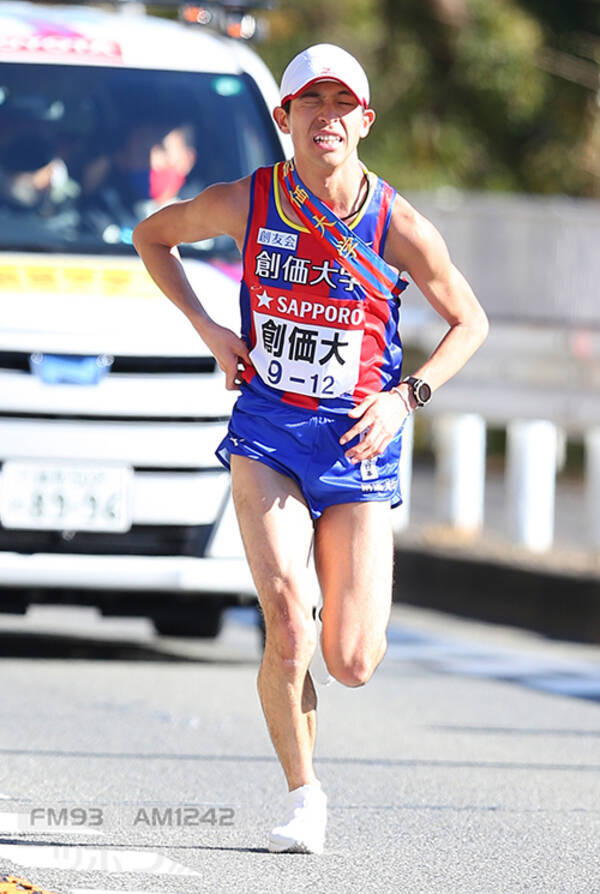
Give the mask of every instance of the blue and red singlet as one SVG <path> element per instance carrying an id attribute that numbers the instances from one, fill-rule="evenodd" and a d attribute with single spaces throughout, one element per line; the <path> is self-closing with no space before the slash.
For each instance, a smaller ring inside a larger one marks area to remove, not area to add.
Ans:
<path id="1" fill-rule="evenodd" d="M 399 333 L 399 300 L 371 297 L 308 229 L 289 220 L 283 210 L 277 165 L 256 169 L 251 182 L 249 216 L 243 252 L 243 275 L 240 294 L 242 337 L 249 347 L 253 365 L 242 372 L 242 392 L 234 408 L 228 435 L 216 452 L 219 459 L 229 467 L 229 453 L 240 453 L 263 462 L 294 478 L 301 486 L 314 517 L 328 504 L 368 499 L 400 501 L 397 481 L 400 433 L 381 457 L 352 466 L 337 440 L 353 423 L 347 411 L 372 393 L 390 389 L 401 380 L 402 348 Z M 382 256 L 396 191 L 383 180 L 367 171 L 369 190 L 365 204 L 349 228 Z M 324 472 L 323 451 L 331 452 L 331 468 Z M 308 492 L 315 475 L 318 479 L 315 493 Z M 264 424 L 277 426 L 267 435 Z M 258 427 L 254 432 L 251 419 L 256 418 Z M 321 485 L 334 489 L 326 495 Z M 316 456 L 320 458 L 317 470 L 314 466 Z"/>

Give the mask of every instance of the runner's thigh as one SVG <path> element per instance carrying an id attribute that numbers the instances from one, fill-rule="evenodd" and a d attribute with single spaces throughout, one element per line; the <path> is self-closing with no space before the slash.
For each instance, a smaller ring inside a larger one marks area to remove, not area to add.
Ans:
<path id="1" fill-rule="evenodd" d="M 389 502 L 377 502 L 373 501 L 342 504 L 328 507 L 317 522 L 315 537 L 315 561 L 324 601 L 322 614 L 323 626 L 323 647 L 325 655 L 340 656 L 345 660 L 359 654 L 367 656 L 378 652 L 389 620 L 391 604 L 393 545 Z"/>
<path id="2" fill-rule="evenodd" d="M 305 614 L 309 615 L 312 609 L 313 599 L 310 590 L 307 568 L 313 534 L 313 525 L 309 510 L 298 485 L 290 478 L 261 462 L 237 455 L 231 455 L 232 492 L 245 550 L 267 623 L 271 609 L 277 607 L 280 612 L 285 601 L 296 602 L 303 607 Z"/>

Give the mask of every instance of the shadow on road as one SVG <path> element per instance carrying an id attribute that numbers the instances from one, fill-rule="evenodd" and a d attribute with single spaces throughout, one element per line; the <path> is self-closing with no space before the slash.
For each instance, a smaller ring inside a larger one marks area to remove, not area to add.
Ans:
<path id="1" fill-rule="evenodd" d="M 155 643 L 139 643 L 122 639 L 110 639 L 43 632 L 26 632 L 0 631 L 0 658 L 46 659 L 51 658 L 108 661 L 135 661 L 212 664 L 241 666 L 255 664 L 257 659 L 243 654 L 238 657 L 231 654 L 225 655 L 216 649 L 213 642 L 194 641 L 191 645 L 189 640 L 175 648 L 158 639 Z"/>
<path id="2" fill-rule="evenodd" d="M 79 851 L 86 848 L 97 849 L 99 845 L 98 841 L 92 842 L 79 841 L 75 842 L 68 842 L 63 840 L 33 839 L 24 840 L 23 838 L 0 837 L 0 845 L 15 845 L 24 846 L 72 848 Z M 196 844 L 190 845 L 178 844 L 170 850 L 205 851 L 230 851 L 246 853 L 270 853 L 266 847 L 241 847 L 221 845 Z M 131 850 L 133 845 L 129 842 L 120 843 L 102 840 L 102 849 L 108 848 L 118 851 L 118 849 Z M 139 851 L 144 849 L 156 851 L 157 843 L 136 843 L 135 850 Z"/>

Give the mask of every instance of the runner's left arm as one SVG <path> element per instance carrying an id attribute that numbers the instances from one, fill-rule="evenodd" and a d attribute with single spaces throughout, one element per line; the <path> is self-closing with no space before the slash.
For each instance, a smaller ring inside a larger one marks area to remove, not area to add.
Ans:
<path id="1" fill-rule="evenodd" d="M 449 327 L 444 337 L 423 365 L 410 373 L 427 381 L 433 392 L 456 374 L 485 340 L 489 329 L 487 317 L 466 279 L 451 261 L 445 242 L 433 224 L 420 214 L 405 200 L 398 196 L 395 202 L 386 243 L 384 258 L 390 265 L 407 272 L 436 312 L 447 322 Z M 410 385 L 401 385 L 397 391 L 371 394 L 349 412 L 349 416 L 358 420 L 339 442 L 344 445 L 361 432 L 366 433 L 362 441 L 345 453 L 351 461 L 356 462 L 376 456 L 386 448 L 415 404 Z"/>

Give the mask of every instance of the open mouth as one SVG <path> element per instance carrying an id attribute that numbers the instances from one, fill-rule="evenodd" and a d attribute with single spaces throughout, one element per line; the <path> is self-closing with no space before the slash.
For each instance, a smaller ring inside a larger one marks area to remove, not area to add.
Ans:
<path id="1" fill-rule="evenodd" d="M 317 135 L 312 139 L 317 145 L 332 146 L 337 145 L 342 142 L 342 138 L 337 135 Z"/>

